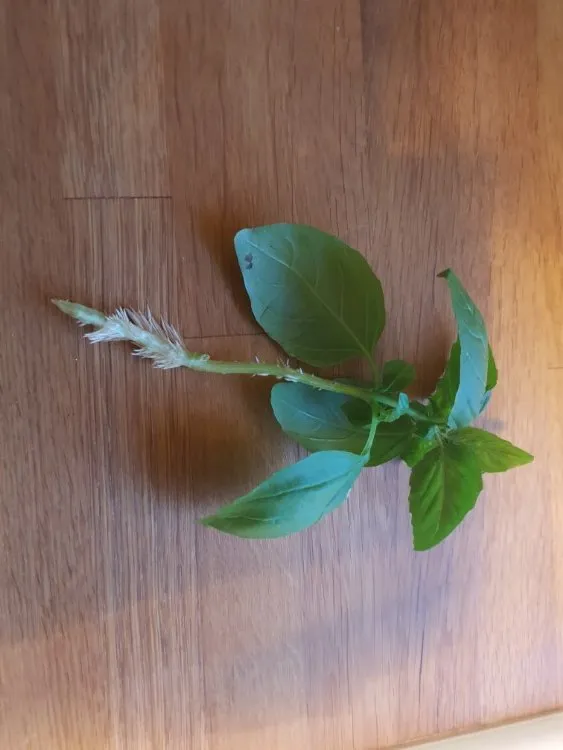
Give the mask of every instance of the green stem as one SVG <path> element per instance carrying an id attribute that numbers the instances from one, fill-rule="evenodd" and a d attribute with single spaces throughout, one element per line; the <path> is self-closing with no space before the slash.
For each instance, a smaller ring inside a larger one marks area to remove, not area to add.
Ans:
<path id="1" fill-rule="evenodd" d="M 326 379 L 315 375 L 304 372 L 300 369 L 292 368 L 274 364 L 221 361 L 210 359 L 197 359 L 188 355 L 184 364 L 185 366 L 198 371 L 219 374 L 237 374 L 272 377 L 292 382 L 297 382 L 321 390 L 338 393 L 362 400 L 370 404 L 374 402 L 380 405 L 394 407 L 398 404 L 395 398 L 356 386 Z M 413 420 L 435 423 L 430 419 L 411 407 L 406 412 Z"/>
<path id="2" fill-rule="evenodd" d="M 375 410 L 372 413 L 372 417 L 371 421 L 369 434 L 366 443 L 362 452 L 362 456 L 369 456 L 372 448 L 375 437 L 377 427 L 379 423 Z"/>
<path id="3" fill-rule="evenodd" d="M 415 420 L 418 421 L 436 424 L 436 422 L 417 409 L 416 406 L 411 406 L 405 413 Z M 380 394 L 376 392 L 372 392 L 373 400 L 374 400 L 381 405 L 388 406 L 394 408 L 397 404 L 397 399 L 384 394 Z"/>
<path id="4" fill-rule="evenodd" d="M 325 379 L 315 375 L 304 372 L 300 369 L 275 364 L 261 363 L 221 361 L 210 359 L 197 359 L 188 355 L 184 363 L 186 367 L 203 372 L 227 375 L 233 374 L 270 377 L 303 384 L 316 389 L 347 395 L 371 403 L 373 399 L 373 393 L 358 386 Z"/>
<path id="5" fill-rule="evenodd" d="M 98 311 L 72 302 L 61 300 L 52 300 L 61 311 L 77 320 L 82 324 L 93 326 L 98 332 L 88 335 L 95 341 L 128 340 L 140 347 L 138 353 L 154 360 L 158 366 L 168 368 L 184 366 L 195 371 L 226 375 L 243 375 L 272 377 L 281 380 L 300 383 L 317 389 L 345 395 L 359 399 L 371 405 L 376 404 L 393 407 L 397 406 L 397 400 L 390 396 L 350 384 L 326 379 L 297 369 L 277 364 L 221 361 L 211 359 L 206 355 L 188 351 L 176 334 L 170 339 L 170 330 L 156 324 L 154 320 L 148 321 L 138 314 L 119 311 L 115 315 L 108 316 Z M 406 412 L 413 420 L 434 423 L 432 420 L 411 406 Z"/>

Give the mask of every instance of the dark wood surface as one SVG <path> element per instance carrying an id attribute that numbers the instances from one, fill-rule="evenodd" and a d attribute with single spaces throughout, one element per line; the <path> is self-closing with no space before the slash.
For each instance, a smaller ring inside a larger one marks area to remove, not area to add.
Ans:
<path id="1" fill-rule="evenodd" d="M 4 0 L 0 4 L 0 417 L 0 746 L 13 749 L 144 748 L 211 750 L 368 750 L 540 712 L 563 705 L 563 236 L 563 4 L 557 0 L 314 0 L 282 2 L 245 0 Z M 234 259 L 231 236 L 238 227 L 281 220 L 305 222 L 338 234 L 365 253 L 387 291 L 388 326 L 378 357 L 405 357 L 416 363 L 421 394 L 440 372 L 452 333 L 446 290 L 434 277 L 445 265 L 455 268 L 487 317 L 501 382 L 486 417 L 486 425 L 538 455 L 533 466 L 488 479 L 479 505 L 456 534 L 429 554 L 412 552 L 407 504 L 408 472 L 402 465 L 369 471 L 343 507 L 307 533 L 275 542 L 244 542 L 197 526 L 195 520 L 300 454 L 280 433 L 267 409 L 270 383 L 159 372 L 132 358 L 126 346 L 92 348 L 49 303 L 50 296 L 70 297 L 109 310 L 119 304 L 147 307 L 176 324 L 197 350 L 239 359 L 278 354 L 252 322 Z"/>

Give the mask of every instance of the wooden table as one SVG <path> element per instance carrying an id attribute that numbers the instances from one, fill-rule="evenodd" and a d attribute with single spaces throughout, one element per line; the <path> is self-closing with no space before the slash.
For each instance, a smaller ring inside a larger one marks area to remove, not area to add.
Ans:
<path id="1" fill-rule="evenodd" d="M 0 333 L 0 530 L 0 746 L 21 749 L 368 750 L 540 712 L 563 704 L 563 3 L 558 0 L 175 0 L 4 0 L 0 5 Z M 538 455 L 532 466 L 486 479 L 486 493 L 461 530 L 429 554 L 412 552 L 407 504 L 408 471 L 401 465 L 370 471 L 345 506 L 308 532 L 276 542 L 239 541 L 196 525 L 195 520 L 298 456 L 268 413 L 269 382 L 159 372 L 131 358 L 128 346 L 91 347 L 49 303 L 50 296 L 70 297 L 110 310 L 120 304 L 147 307 L 179 326 L 193 349 L 238 359 L 279 355 L 252 322 L 234 258 L 231 238 L 236 228 L 282 220 L 308 223 L 337 234 L 364 252 L 385 286 L 389 324 L 377 358 L 405 357 L 417 364 L 419 393 L 427 393 L 441 369 L 453 333 L 447 291 L 434 274 L 449 265 L 457 271 L 487 318 L 501 380 L 485 424 Z"/>

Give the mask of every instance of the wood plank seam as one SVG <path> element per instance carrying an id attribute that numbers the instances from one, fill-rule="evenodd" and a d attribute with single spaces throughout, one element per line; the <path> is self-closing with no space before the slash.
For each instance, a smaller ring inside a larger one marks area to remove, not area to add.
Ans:
<path id="1" fill-rule="evenodd" d="M 172 195 L 135 195 L 127 196 L 111 195 L 109 196 L 63 196 L 63 201 L 88 201 L 93 200 L 98 201 L 109 200 L 107 201 L 128 200 L 172 200 Z"/>

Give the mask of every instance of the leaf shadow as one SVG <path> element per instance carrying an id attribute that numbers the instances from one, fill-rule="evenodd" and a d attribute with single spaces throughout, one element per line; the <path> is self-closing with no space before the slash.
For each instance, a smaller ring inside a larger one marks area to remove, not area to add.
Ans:
<path id="1" fill-rule="evenodd" d="M 202 208 L 198 210 L 194 221 L 199 235 L 214 265 L 218 270 L 225 289 L 227 289 L 237 312 L 250 323 L 255 331 L 263 332 L 252 316 L 248 299 L 234 249 L 234 238 L 237 232 L 243 228 L 259 226 L 284 221 L 290 221 L 292 217 L 282 216 L 261 192 L 249 199 L 248 195 L 231 194 L 228 206 L 222 210 Z"/>
<path id="2" fill-rule="evenodd" d="M 133 433 L 134 455 L 133 477 L 138 476 L 143 483 L 150 486 L 159 501 L 178 503 L 190 502 L 200 508 L 213 507 L 249 490 L 252 477 L 266 475 L 270 464 L 275 463 L 283 452 L 285 443 L 269 410 L 269 394 L 272 383 L 260 378 L 233 378 L 228 381 L 218 378 L 213 381 L 223 385 L 224 390 L 210 387 L 208 382 L 201 382 L 188 393 L 172 383 L 159 389 L 161 393 L 146 402 L 138 415 Z"/>
<path id="3" fill-rule="evenodd" d="M 354 498 L 352 507 L 338 511 L 337 515 L 289 542 L 287 553 L 289 565 L 276 572 L 270 567 L 266 584 L 281 610 L 299 606 L 299 621 L 286 618 L 272 623 L 262 633 L 259 626 L 243 627 L 251 615 L 228 600 L 222 592 L 236 585 L 242 600 L 247 602 L 246 591 L 258 592 L 265 584 L 255 569 L 273 556 L 267 553 L 272 543 L 257 543 L 242 568 L 231 571 L 232 555 L 207 561 L 207 574 L 202 580 L 203 600 L 221 602 L 220 616 L 230 621 L 229 634 L 213 621 L 218 612 L 209 610 L 203 613 L 203 623 L 214 646 L 206 662 L 206 684 L 214 696 L 226 692 L 230 699 L 221 701 L 224 710 L 222 731 L 242 732 L 264 728 L 257 716 L 267 716 L 267 705 L 275 700 L 276 712 L 271 725 L 279 725 L 295 717 L 298 707 L 295 689 L 307 703 L 308 715 L 318 717 L 336 716 L 352 697 L 354 705 L 361 706 L 367 691 L 372 689 L 375 702 L 383 700 L 387 682 L 400 680 L 413 703 L 421 698 L 421 692 L 433 689 L 431 665 L 456 649 L 447 614 L 464 611 L 465 604 L 477 596 L 483 571 L 479 566 L 465 566 L 463 552 L 473 548 L 481 533 L 479 518 L 464 537 L 457 537 L 428 554 L 422 555 L 412 552 L 407 513 L 397 508 L 393 492 L 384 492 L 378 512 L 368 511 L 364 498 Z M 396 469 L 385 469 L 379 481 L 382 490 L 397 482 Z M 353 574 L 362 569 L 361 586 Z M 221 639 L 212 635 L 215 627 L 224 635 Z M 249 559 L 254 561 L 253 570 L 248 567 Z"/>
<path id="4" fill-rule="evenodd" d="M 204 245 L 221 276 L 222 281 L 240 315 L 250 320 L 257 331 L 261 330 L 251 315 L 249 302 L 234 250 L 234 236 L 241 229 L 249 225 L 248 221 L 243 220 L 242 216 L 232 214 L 226 217 L 216 211 L 201 210 L 198 215 L 197 222 L 198 230 Z"/>

